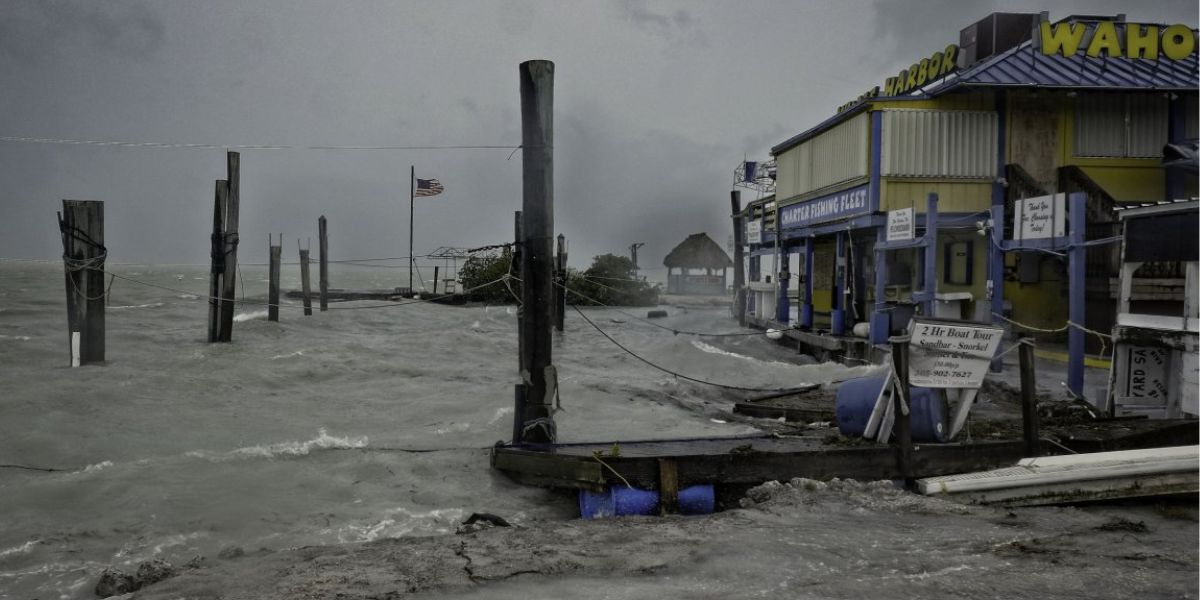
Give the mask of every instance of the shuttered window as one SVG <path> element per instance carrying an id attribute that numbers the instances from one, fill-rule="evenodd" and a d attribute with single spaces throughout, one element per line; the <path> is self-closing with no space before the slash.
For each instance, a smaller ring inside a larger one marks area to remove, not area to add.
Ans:
<path id="1" fill-rule="evenodd" d="M 787 199 L 833 185 L 866 176 L 868 171 L 868 117 L 864 112 L 784 152 L 777 157 L 777 180 L 776 195 L 781 199 Z"/>
<path id="2" fill-rule="evenodd" d="M 884 111 L 882 137 L 881 176 L 947 178 L 990 178 L 996 175 L 998 120 L 997 113 L 988 111 L 951 111 L 902 109 Z"/>
<path id="3" fill-rule="evenodd" d="M 1168 135 L 1168 101 L 1162 94 L 1093 94 L 1076 98 L 1074 129 L 1074 155 L 1082 157 L 1160 157 Z"/>

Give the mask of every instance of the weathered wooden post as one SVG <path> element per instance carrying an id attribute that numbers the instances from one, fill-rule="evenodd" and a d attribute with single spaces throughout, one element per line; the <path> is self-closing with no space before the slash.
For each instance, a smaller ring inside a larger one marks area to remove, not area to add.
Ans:
<path id="1" fill-rule="evenodd" d="M 743 245 L 744 245 L 742 216 L 739 190 L 732 190 L 731 195 L 731 204 L 733 224 L 734 250 L 734 313 L 738 320 L 740 326 L 746 326 L 746 310 L 745 293 Z"/>
<path id="2" fill-rule="evenodd" d="M 211 264 L 210 270 L 208 339 L 210 343 L 219 341 L 221 323 L 222 305 L 221 299 L 222 289 L 222 278 L 225 271 L 223 226 L 227 187 L 225 180 L 217 180 L 215 185 L 214 202 L 214 215 L 210 254 Z"/>
<path id="3" fill-rule="evenodd" d="M 327 222 L 326 218 L 323 214 L 319 219 L 319 287 L 320 295 L 319 299 L 320 311 L 324 312 L 328 310 L 328 255 L 327 232 Z"/>
<path id="4" fill-rule="evenodd" d="M 103 362 L 105 358 L 105 279 L 104 264 L 107 253 L 104 242 L 103 201 L 90 201 L 63 200 L 63 210 L 58 216 L 63 245 L 71 366 Z"/>
<path id="5" fill-rule="evenodd" d="M 1024 442 L 1025 446 L 1025 456 L 1030 457 L 1040 456 L 1040 427 L 1036 394 L 1036 383 L 1034 359 L 1035 347 L 1029 338 L 1020 339 L 1019 358 Z"/>
<path id="6" fill-rule="evenodd" d="M 433 287 L 432 292 L 436 297 L 438 286 L 438 282 L 440 274 L 439 273 L 439 266 L 435 265 L 434 270 Z"/>
<path id="7" fill-rule="evenodd" d="M 522 211 L 514 211 L 514 241 L 509 270 L 511 275 L 521 282 L 518 291 L 523 290 L 524 283 L 521 272 L 522 260 Z M 514 417 L 512 442 L 516 444 L 522 441 L 523 418 L 525 407 L 526 388 L 523 383 L 519 383 L 515 386 L 514 395 Z M 518 373 L 524 373 L 526 363 L 523 308 L 518 305 L 517 310 L 518 338 Z M 511 286 L 512 282 L 508 281 L 504 285 Z"/>
<path id="8" fill-rule="evenodd" d="M 897 462 L 899 474 L 905 482 L 906 487 L 911 488 L 913 484 L 912 455 L 912 444 L 910 414 L 911 400 L 909 380 L 909 343 L 912 336 L 906 335 L 891 337 L 893 367 L 898 380 L 897 390 L 892 395 L 894 404 L 893 409 L 894 421 L 893 430 L 898 448 Z"/>
<path id="9" fill-rule="evenodd" d="M 269 277 L 268 300 L 268 321 L 278 322 L 279 318 L 279 310 L 280 292 L 279 288 L 280 276 L 280 269 L 282 245 L 282 235 L 278 246 L 273 243 L 273 238 L 269 240 Z"/>
<path id="10" fill-rule="evenodd" d="M 553 180 L 553 87 L 554 65 L 551 61 L 535 60 L 522 63 L 519 69 L 522 116 L 523 200 L 522 296 L 523 322 L 521 326 L 525 358 L 521 379 L 526 391 L 524 413 L 516 416 L 522 420 L 521 442 L 553 443 L 557 437 L 552 413 L 557 393 L 557 377 L 552 361 L 551 326 L 552 295 Z"/>
<path id="11" fill-rule="evenodd" d="M 561 333 L 564 329 L 565 320 L 567 273 L 567 255 L 565 237 L 562 233 L 557 238 L 557 247 L 555 280 L 556 284 L 553 291 L 554 305 L 555 328 Z"/>
<path id="12" fill-rule="evenodd" d="M 305 316 L 312 316 L 312 304 L 310 278 L 310 252 L 308 248 L 299 248 L 301 274 L 302 298 Z"/>
<path id="13" fill-rule="evenodd" d="M 240 178 L 240 154 L 236 152 L 227 152 L 227 170 L 226 199 L 224 204 L 223 251 L 224 268 L 222 278 L 221 309 L 221 326 L 218 341 L 231 342 L 237 279 L 237 250 L 239 238 Z"/>

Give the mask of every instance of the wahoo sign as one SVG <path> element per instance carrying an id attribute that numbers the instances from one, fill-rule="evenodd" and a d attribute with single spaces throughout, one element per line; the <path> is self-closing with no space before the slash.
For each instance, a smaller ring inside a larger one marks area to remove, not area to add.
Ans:
<path id="1" fill-rule="evenodd" d="M 1111 21 L 1102 21 L 1094 23 L 1070 22 L 1051 23 L 1043 20 L 1040 25 L 1040 50 L 1047 55 L 1073 56 L 1082 49 L 1088 57 L 1128 58 L 1158 60 L 1161 56 L 1171 60 L 1183 60 L 1196 50 L 1196 34 L 1190 27 L 1180 24 L 1170 25 L 1160 30 L 1159 26 L 1134 23 L 1121 23 L 1122 27 Z"/>

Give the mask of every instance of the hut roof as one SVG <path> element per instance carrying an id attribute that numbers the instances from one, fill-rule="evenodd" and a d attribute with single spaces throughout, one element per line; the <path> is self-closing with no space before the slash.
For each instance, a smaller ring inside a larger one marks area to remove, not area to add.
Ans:
<path id="1" fill-rule="evenodd" d="M 708 268 L 717 269 L 731 267 L 733 263 L 723 249 L 703 232 L 690 235 L 687 239 L 673 249 L 664 259 L 664 265 L 673 268 Z"/>

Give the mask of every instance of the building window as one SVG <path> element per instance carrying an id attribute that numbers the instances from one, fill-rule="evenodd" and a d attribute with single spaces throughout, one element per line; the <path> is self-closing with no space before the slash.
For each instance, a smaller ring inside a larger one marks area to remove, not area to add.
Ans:
<path id="1" fill-rule="evenodd" d="M 1099 94 L 1079 97 L 1076 102 L 1074 129 L 1074 155 L 1081 157 L 1153 158 L 1162 156 L 1162 148 L 1167 143 L 1168 129 L 1168 105 L 1166 97 L 1161 94 Z"/>

